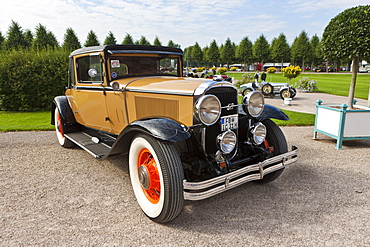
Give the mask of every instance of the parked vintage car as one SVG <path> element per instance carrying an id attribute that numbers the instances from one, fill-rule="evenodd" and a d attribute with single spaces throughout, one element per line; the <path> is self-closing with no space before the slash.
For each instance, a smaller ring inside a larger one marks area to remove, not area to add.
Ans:
<path id="1" fill-rule="evenodd" d="M 213 75 L 209 75 L 205 78 L 216 80 L 215 81 L 219 80 L 217 81 L 222 81 L 222 80 L 230 82 L 232 81 L 232 78 L 227 75 L 215 75 L 211 74 Z"/>
<path id="2" fill-rule="evenodd" d="M 64 96 L 57 96 L 52 103 L 52 122 L 55 126 L 57 138 L 60 145 L 67 148 L 76 145 L 84 149 L 98 159 L 104 159 L 111 155 L 122 154 L 128 155 L 130 179 L 136 199 L 142 210 L 153 221 L 161 223 L 171 221 L 180 214 L 185 200 L 199 200 L 207 198 L 250 181 L 266 183 L 278 178 L 286 166 L 297 160 L 297 148 L 293 146 L 290 152 L 282 130 L 270 118 L 288 120 L 287 116 L 277 108 L 264 104 L 264 96 L 259 92 L 251 92 L 244 97 L 242 105 L 238 105 L 238 91 L 230 82 L 182 77 L 183 71 L 182 50 L 177 48 L 130 45 L 110 45 L 104 46 L 82 48 L 71 53 L 69 57 L 69 84 Z"/>
<path id="3" fill-rule="evenodd" d="M 259 91 L 261 91 L 264 96 L 273 97 L 277 95 L 281 97 L 282 99 L 293 98 L 295 97 L 297 93 L 295 88 L 290 85 L 288 84 L 290 83 L 278 83 L 262 82 L 260 86 L 253 86 L 253 83 L 249 83 L 241 85 L 240 87 L 240 91 L 242 94 L 244 96 L 250 92 L 258 90 Z"/>

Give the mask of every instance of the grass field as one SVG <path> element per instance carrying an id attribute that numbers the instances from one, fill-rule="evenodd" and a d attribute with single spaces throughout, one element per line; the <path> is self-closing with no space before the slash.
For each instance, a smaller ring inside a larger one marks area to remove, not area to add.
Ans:
<path id="1" fill-rule="evenodd" d="M 8 112 L 0 111 L 0 132 L 17 131 L 33 131 L 50 130 L 54 129 L 54 126 L 50 124 L 50 116 L 51 116 L 50 112 Z"/>
<path id="2" fill-rule="evenodd" d="M 326 93 L 343 96 L 348 96 L 351 79 L 351 74 L 347 73 L 302 73 L 300 76 L 292 80 L 291 84 L 293 85 L 300 79 L 304 77 L 308 77 L 309 79 L 313 79 L 317 81 L 318 92 Z M 355 92 L 355 98 L 368 99 L 368 96 L 370 84 L 370 74 L 366 74 L 360 73 L 357 77 Z M 287 78 L 283 77 L 281 73 L 276 73 L 272 75 L 272 76 L 268 74 L 267 81 L 272 82 L 287 82 Z M 242 73 L 228 73 L 229 77 L 233 77 L 236 79 L 241 79 Z"/>

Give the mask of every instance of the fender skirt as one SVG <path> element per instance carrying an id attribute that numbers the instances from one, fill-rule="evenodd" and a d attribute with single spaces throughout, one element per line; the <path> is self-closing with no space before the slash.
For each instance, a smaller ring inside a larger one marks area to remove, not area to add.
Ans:
<path id="1" fill-rule="evenodd" d="M 262 121 L 266 119 L 272 118 L 280 120 L 289 120 L 289 117 L 282 111 L 276 107 L 275 107 L 271 105 L 267 105 L 267 103 L 264 107 L 264 109 L 260 116 L 256 118 L 260 121 Z"/>

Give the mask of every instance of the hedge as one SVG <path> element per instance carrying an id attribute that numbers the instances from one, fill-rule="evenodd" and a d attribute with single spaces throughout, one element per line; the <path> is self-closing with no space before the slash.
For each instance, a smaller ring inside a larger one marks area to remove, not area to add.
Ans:
<path id="1" fill-rule="evenodd" d="M 0 56 L 0 110 L 13 111 L 28 111 L 49 110 L 53 99 L 55 96 L 64 94 L 65 88 L 68 83 L 68 58 L 69 52 L 59 49 L 54 50 L 34 51 L 31 50 L 11 51 L 1 51 Z"/>

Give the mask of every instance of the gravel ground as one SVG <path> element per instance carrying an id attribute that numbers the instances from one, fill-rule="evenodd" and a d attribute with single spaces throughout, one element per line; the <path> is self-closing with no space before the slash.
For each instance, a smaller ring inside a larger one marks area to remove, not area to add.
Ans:
<path id="1" fill-rule="evenodd" d="M 154 223 L 145 217 L 138 206 L 131 190 L 126 159 L 122 156 L 111 157 L 104 161 L 98 161 L 86 152 L 78 148 L 64 149 L 58 145 L 54 132 L 34 132 L 0 133 L 1 164 L 0 169 L 0 246 L 7 246 L 370 246 L 370 178 L 369 159 L 370 141 L 344 141 L 342 150 L 335 150 L 335 140 L 319 134 L 320 141 L 312 140 L 313 127 L 282 127 L 288 141 L 300 148 L 299 161 L 287 168 L 279 179 L 269 184 L 261 185 L 249 183 L 214 197 L 198 202 L 186 201 L 182 214 L 172 222 L 164 225 Z"/>

